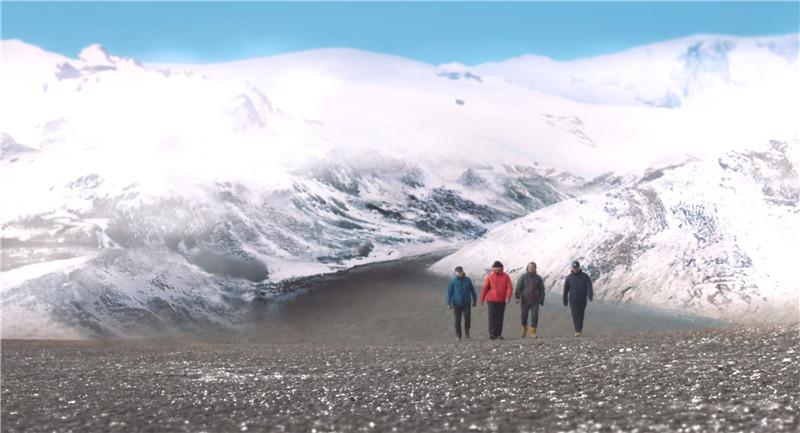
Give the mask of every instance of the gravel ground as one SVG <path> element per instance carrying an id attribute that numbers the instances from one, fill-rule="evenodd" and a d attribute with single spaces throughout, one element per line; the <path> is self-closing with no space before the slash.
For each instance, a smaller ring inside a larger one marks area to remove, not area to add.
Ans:
<path id="1" fill-rule="evenodd" d="M 368 345 L 158 343 L 2 341 L 2 432 L 69 431 L 469 431 L 799 431 L 800 331 L 797 327 L 780 328 L 695 330 L 581 338 L 556 337 L 520 340 L 489 341 L 484 338 L 462 341 Z"/>
<path id="2" fill-rule="evenodd" d="M 558 292 L 549 293 L 540 316 L 540 339 L 517 339 L 519 306 L 507 306 L 504 341 L 488 341 L 486 308 L 473 309 L 473 340 L 454 341 L 451 313 L 443 303 L 447 279 L 424 271 L 436 256 L 368 266 L 315 282 L 312 289 L 278 299 L 253 302 L 245 331 L 210 341 L 208 336 L 173 334 L 160 341 L 2 341 L 0 428 L 1 432 L 217 431 L 502 431 L 798 431 L 798 389 L 800 385 L 800 327 L 745 329 L 687 315 L 597 300 L 588 307 L 585 338 L 573 338 L 568 309 L 561 305 Z"/>

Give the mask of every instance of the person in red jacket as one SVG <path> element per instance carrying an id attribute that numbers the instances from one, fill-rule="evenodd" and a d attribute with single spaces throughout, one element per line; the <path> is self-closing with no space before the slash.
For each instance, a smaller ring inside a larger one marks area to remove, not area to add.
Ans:
<path id="1" fill-rule="evenodd" d="M 503 264 L 496 260 L 492 266 L 492 272 L 487 276 L 482 288 L 480 296 L 481 305 L 483 305 L 484 301 L 488 302 L 489 330 L 490 339 L 503 339 L 502 334 L 505 305 L 510 301 L 513 294 L 512 282 L 508 274 L 503 271 Z"/>

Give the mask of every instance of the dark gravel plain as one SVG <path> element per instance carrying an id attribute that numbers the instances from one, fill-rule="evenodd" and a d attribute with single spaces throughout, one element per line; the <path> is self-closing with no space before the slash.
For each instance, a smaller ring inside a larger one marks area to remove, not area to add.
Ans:
<path id="1" fill-rule="evenodd" d="M 508 339 L 374 345 L 129 343 L 4 341 L 2 345 L 2 432 L 69 431 L 78 432 L 133 431 L 502 431 L 673 431 L 696 432 L 725 431 L 798 431 L 800 375 L 799 332 L 797 326 L 759 329 L 720 329 L 581 338 L 554 337 L 535 340 Z"/>
<path id="2" fill-rule="evenodd" d="M 540 339 L 517 339 L 519 306 L 508 305 L 504 341 L 488 341 L 486 308 L 473 309 L 473 340 L 456 342 L 444 296 L 447 279 L 424 271 L 436 256 L 358 268 L 286 299 L 253 302 L 249 324 L 238 334 L 211 338 L 207 335 L 165 333 L 161 338 L 141 341 L 1 341 L 0 428 L 4 432 L 184 432 L 471 431 L 524 432 L 528 431 L 631 432 L 797 431 L 800 381 L 800 326 L 744 328 L 665 310 L 657 310 L 597 300 L 589 305 L 584 338 L 573 338 L 569 315 L 557 292 L 549 293 L 540 318 Z"/>

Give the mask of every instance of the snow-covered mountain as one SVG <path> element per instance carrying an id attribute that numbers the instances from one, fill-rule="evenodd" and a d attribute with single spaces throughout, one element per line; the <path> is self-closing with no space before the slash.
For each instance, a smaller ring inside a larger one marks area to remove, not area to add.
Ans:
<path id="1" fill-rule="evenodd" d="M 98 46 L 87 47 L 76 59 L 65 59 L 16 41 L 5 42 L 2 92 L 13 96 L 2 103 L 2 196 L 2 228 L 2 287 L 4 335 L 51 335 L 56 331 L 120 335 L 149 334 L 160 328 L 206 326 L 228 329 L 240 322 L 256 292 L 269 296 L 281 290 L 281 281 L 434 249 L 480 236 L 487 228 L 571 196 L 583 187 L 584 178 L 539 163 L 521 141 L 508 144 L 520 154 L 511 159 L 451 155 L 446 147 L 421 153 L 422 145 L 405 145 L 410 136 L 385 139 L 373 150 L 357 132 L 351 134 L 354 145 L 322 121 L 284 111 L 252 83 L 234 78 L 215 79 L 191 70 L 146 67 L 133 60 L 110 55 Z M 583 147 L 571 134 L 553 130 L 563 145 Z"/>
<path id="2" fill-rule="evenodd" d="M 800 310 L 800 285 L 792 272 L 796 246 L 800 240 L 800 146 L 797 140 L 787 142 L 773 141 L 768 147 L 745 152 L 730 152 L 714 160 L 689 162 L 648 172 L 634 183 L 564 201 L 493 229 L 480 240 L 469 245 L 436 263 L 433 269 L 448 274 L 455 265 L 462 265 L 475 274 L 486 272 L 494 260 L 502 260 L 513 274 L 520 274 L 528 261 L 536 261 L 549 289 L 559 297 L 572 260 L 579 260 L 594 281 L 595 297 L 693 312 L 720 319 L 745 322 L 797 321 Z"/>
<path id="3" fill-rule="evenodd" d="M 270 296 L 285 289 L 287 280 L 448 247 L 479 238 L 493 227 L 564 200 L 630 184 L 645 167 L 675 164 L 797 132 L 789 99 L 784 93 L 775 108 L 749 107 L 746 87 L 728 93 L 724 111 L 686 105 L 678 109 L 585 103 L 520 86 L 498 76 L 480 76 L 452 65 L 436 66 L 390 56 L 345 49 L 327 49 L 214 65 L 151 65 L 107 53 L 100 45 L 89 46 L 73 60 L 18 41 L 2 41 L 3 63 L 0 72 L 0 217 L 2 249 L 0 276 L 4 336 L 107 335 L 146 335 L 172 328 L 229 330 L 242 322 L 256 293 Z"/>
<path id="4" fill-rule="evenodd" d="M 670 108 L 679 107 L 691 98 L 714 98 L 731 88 L 759 87 L 759 93 L 764 95 L 796 82 L 799 71 L 798 54 L 799 38 L 797 34 L 769 37 L 739 37 L 715 35 L 697 35 L 638 47 L 618 53 L 569 61 L 556 61 L 546 57 L 528 55 L 496 63 L 487 63 L 470 68 L 467 72 L 476 76 L 497 75 L 517 84 L 582 101 L 607 104 L 642 104 Z"/>

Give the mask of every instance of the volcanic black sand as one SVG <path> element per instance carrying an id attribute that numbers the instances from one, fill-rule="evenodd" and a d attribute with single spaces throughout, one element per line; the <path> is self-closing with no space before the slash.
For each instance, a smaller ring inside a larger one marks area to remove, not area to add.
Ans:
<path id="1" fill-rule="evenodd" d="M 291 300 L 253 304 L 249 332 L 226 342 L 176 341 L 2 341 L 2 431 L 456 431 L 799 431 L 800 329 L 796 326 L 749 329 L 643 309 L 596 302 L 589 305 L 586 337 L 572 338 L 566 310 L 553 292 L 543 310 L 540 339 L 516 338 L 518 305 L 509 305 L 504 341 L 487 340 L 485 309 L 476 309 L 472 341 L 456 341 L 452 335 L 450 313 L 444 305 L 443 280 L 421 271 L 431 258 L 361 268 Z"/>

